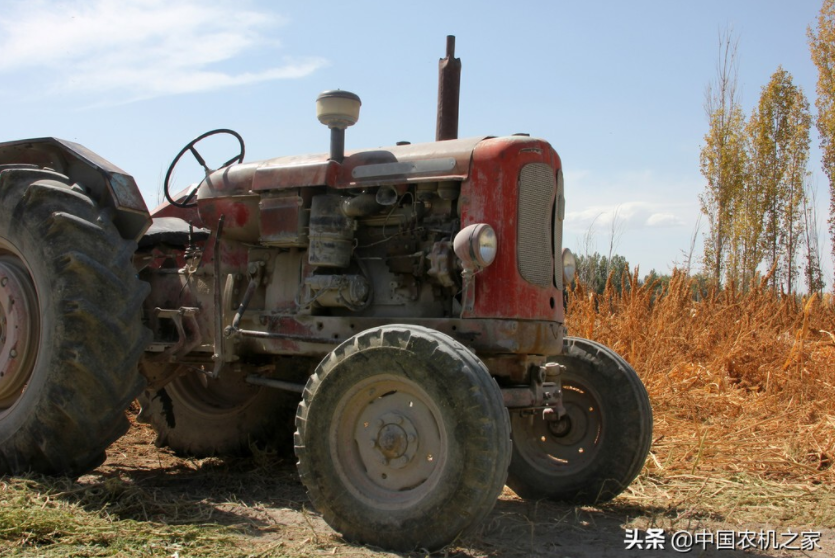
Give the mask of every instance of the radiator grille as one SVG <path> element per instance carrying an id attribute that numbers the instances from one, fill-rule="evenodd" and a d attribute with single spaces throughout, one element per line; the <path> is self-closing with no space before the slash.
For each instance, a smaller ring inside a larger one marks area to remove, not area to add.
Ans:
<path id="1" fill-rule="evenodd" d="M 528 282 L 541 287 L 548 287 L 554 284 L 555 274 L 553 250 L 558 250 L 559 246 L 554 247 L 555 235 L 552 226 L 555 209 L 557 182 L 555 173 L 549 165 L 542 163 L 531 163 L 522 168 L 519 179 L 517 224 L 518 222 L 517 255 L 520 275 Z"/>

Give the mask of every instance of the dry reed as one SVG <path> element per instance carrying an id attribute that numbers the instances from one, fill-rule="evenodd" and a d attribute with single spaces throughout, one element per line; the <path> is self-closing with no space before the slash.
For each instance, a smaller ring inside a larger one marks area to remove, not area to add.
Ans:
<path id="1" fill-rule="evenodd" d="M 652 283 L 639 286 L 637 269 L 617 290 L 610 281 L 602 295 L 588 292 L 581 284 L 570 292 L 568 322 L 570 334 L 594 339 L 614 348 L 635 367 L 649 391 L 655 415 L 654 442 L 644 475 L 656 474 L 668 480 L 687 475 L 707 478 L 744 476 L 774 483 L 835 486 L 835 308 L 830 297 L 800 297 L 774 293 L 763 279 L 744 290 L 734 287 L 700 291 L 692 278 L 675 271 L 669 284 Z"/>

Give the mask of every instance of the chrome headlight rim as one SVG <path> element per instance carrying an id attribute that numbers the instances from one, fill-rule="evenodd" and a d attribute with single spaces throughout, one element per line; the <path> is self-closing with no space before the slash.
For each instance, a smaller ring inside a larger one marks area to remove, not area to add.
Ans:
<path id="1" fill-rule="evenodd" d="M 567 248 L 563 248 L 562 255 L 563 283 L 563 287 L 566 288 L 570 286 L 576 275 L 576 259 L 573 253 Z"/>
<path id="2" fill-rule="evenodd" d="M 462 263 L 464 269 L 474 271 L 486 268 L 495 261 L 498 250 L 498 239 L 494 229 L 487 223 L 476 223 L 463 228 L 455 237 L 453 243 L 455 253 Z"/>

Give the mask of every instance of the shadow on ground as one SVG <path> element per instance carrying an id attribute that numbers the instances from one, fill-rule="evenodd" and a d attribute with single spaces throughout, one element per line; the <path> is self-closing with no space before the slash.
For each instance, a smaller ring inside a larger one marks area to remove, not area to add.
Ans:
<path id="1" fill-rule="evenodd" d="M 364 556 L 398 556 L 375 549 L 346 542 L 330 529 L 312 508 L 296 473 L 293 458 L 264 454 L 245 459 L 179 459 L 164 450 L 153 449 L 151 458 L 139 458 L 137 453 L 117 453 L 92 474 L 84 476 L 60 497 L 78 504 L 90 511 L 103 511 L 114 518 L 171 524 L 218 524 L 230 527 L 241 535 L 243 557 L 250 553 L 244 549 L 266 549 L 264 555 L 283 554 L 298 556 L 321 554 Z M 491 515 L 471 533 L 433 555 L 462 557 L 495 556 L 591 557 L 600 556 L 680 556 L 670 546 L 671 526 L 691 532 L 705 528 L 704 520 L 721 523 L 723 517 L 699 518 L 682 509 L 639 504 L 621 499 L 601 507 L 576 507 L 548 501 L 524 501 L 506 489 Z M 639 529 L 643 537 L 646 529 L 667 526 L 664 549 L 626 549 L 626 528 Z M 755 549 L 746 551 L 717 550 L 715 545 L 695 546 L 692 553 L 699 556 L 766 556 Z M 426 552 L 415 551 L 400 556 L 426 556 Z"/>

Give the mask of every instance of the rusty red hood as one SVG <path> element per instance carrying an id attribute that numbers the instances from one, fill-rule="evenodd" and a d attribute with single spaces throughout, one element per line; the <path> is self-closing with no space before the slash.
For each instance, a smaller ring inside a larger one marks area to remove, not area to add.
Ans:
<path id="1" fill-rule="evenodd" d="M 486 136 L 472 138 L 397 146 L 348 152 L 342 164 L 329 160 L 327 153 L 287 156 L 237 165 L 216 171 L 209 176 L 201 187 L 199 198 L 205 198 L 242 194 L 252 191 L 258 191 L 326 185 L 335 188 L 346 188 L 369 187 L 382 184 L 447 180 L 463 180 L 467 178 L 473 150 Z"/>

